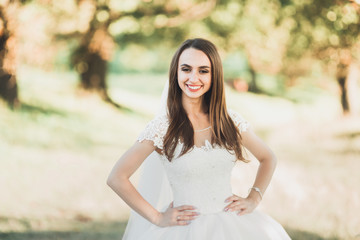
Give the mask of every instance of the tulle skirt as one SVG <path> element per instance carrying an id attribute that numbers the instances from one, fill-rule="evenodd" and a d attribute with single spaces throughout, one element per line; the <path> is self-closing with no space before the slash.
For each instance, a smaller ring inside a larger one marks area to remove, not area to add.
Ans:
<path id="1" fill-rule="evenodd" d="M 163 228 L 153 225 L 141 234 L 138 240 L 271 240 L 288 240 L 290 238 L 281 225 L 269 216 L 259 211 L 255 210 L 254 212 L 240 216 L 233 212 L 222 212 L 203 214 L 199 216 L 188 225 L 184 226 L 175 226 Z"/>

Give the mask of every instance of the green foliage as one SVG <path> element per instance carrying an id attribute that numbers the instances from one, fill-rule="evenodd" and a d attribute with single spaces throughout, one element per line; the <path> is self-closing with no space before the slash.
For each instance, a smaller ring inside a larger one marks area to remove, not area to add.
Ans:
<path id="1" fill-rule="evenodd" d="M 295 21 L 291 29 L 291 38 L 288 45 L 288 53 L 297 57 L 301 56 L 305 51 L 314 51 L 315 56 L 320 51 L 330 48 L 351 48 L 358 42 L 360 31 L 359 25 L 360 21 L 359 14 L 359 6 L 354 3 L 346 1 L 341 2 L 337 1 L 327 0 L 325 1 L 317 1 L 315 7 L 313 1 L 287 1 L 287 5 L 282 10 L 282 14 L 278 16 L 284 21 Z"/>
<path id="2" fill-rule="evenodd" d="M 156 50 L 150 48 L 146 48 L 142 45 L 132 44 L 121 50 L 117 50 L 114 54 L 112 61 L 109 64 L 109 71 L 112 73 L 168 73 L 169 63 L 171 60 L 171 56 L 172 52 L 167 49 L 156 48 Z"/>
<path id="3" fill-rule="evenodd" d="M 107 52 L 111 54 L 101 54 L 109 63 L 109 71 L 113 73 L 132 73 L 147 72 L 166 73 L 174 50 L 185 38 L 201 37 L 208 38 L 217 45 L 224 60 L 225 79 L 242 78 L 251 83 L 253 77 L 271 76 L 265 81 L 259 80 L 260 85 L 264 82 L 264 92 L 271 94 L 280 94 L 298 78 L 311 74 L 312 67 L 319 59 L 329 65 L 328 69 L 334 69 L 334 63 L 338 62 L 340 54 L 338 49 L 348 49 L 355 58 L 360 54 L 356 44 L 359 40 L 359 5 L 354 2 L 347 1 L 271 0 L 218 0 L 215 5 L 206 10 L 204 14 L 192 9 L 210 1 L 136 1 L 129 0 L 119 1 L 114 0 L 104 1 L 81 1 L 69 0 L 61 2 L 53 1 L 32 1 L 24 7 L 21 17 L 26 22 L 36 18 L 37 24 L 36 38 L 21 38 L 21 54 L 26 56 L 26 63 L 43 65 L 63 69 L 79 69 L 76 63 L 90 51 Z M 96 41 L 95 31 L 103 28 L 109 39 Z M 99 46 L 93 47 L 92 38 Z M 242 56 L 234 57 L 240 51 Z M 44 19 L 38 21 L 40 14 Z M 32 54 L 35 50 L 41 54 Z M 250 69 L 257 73 L 252 75 Z"/>

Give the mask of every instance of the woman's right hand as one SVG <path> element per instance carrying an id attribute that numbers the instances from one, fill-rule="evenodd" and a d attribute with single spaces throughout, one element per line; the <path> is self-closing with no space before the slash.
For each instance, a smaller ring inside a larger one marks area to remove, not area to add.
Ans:
<path id="1" fill-rule="evenodd" d="M 169 206 L 165 212 L 160 212 L 155 222 L 156 225 L 160 227 L 165 227 L 179 225 L 188 225 L 193 220 L 200 214 L 194 211 L 196 208 L 192 206 L 187 205 L 183 205 L 178 207 L 173 208 L 173 201 Z"/>

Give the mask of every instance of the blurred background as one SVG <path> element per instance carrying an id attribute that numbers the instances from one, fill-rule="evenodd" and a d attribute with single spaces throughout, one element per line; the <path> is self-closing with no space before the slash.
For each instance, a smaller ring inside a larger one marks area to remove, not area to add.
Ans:
<path id="1" fill-rule="evenodd" d="M 188 38 L 200 37 L 208 39 L 216 44 L 223 60 L 228 107 L 240 112 L 278 156 L 278 167 L 260 208 L 282 224 L 293 239 L 360 239 L 360 61 L 360 0 L 324 0 L 320 1 L 298 0 L 96 0 L 0 0 L 0 239 L 121 239 L 129 214 L 129 207 L 106 186 L 106 179 L 112 167 L 156 113 L 172 56 L 181 42 Z M 254 159 L 250 165 L 239 164 L 233 173 L 234 192 L 244 195 L 253 180 L 256 164 Z M 136 185 L 138 172 L 131 179 Z"/>

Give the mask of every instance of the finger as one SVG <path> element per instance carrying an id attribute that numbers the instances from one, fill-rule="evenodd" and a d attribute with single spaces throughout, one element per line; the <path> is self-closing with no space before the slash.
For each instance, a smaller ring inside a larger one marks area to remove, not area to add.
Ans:
<path id="1" fill-rule="evenodd" d="M 236 201 L 240 199 L 244 199 L 236 195 L 232 195 L 234 196 L 228 197 L 225 201 L 225 202 L 229 202 Z"/>
<path id="2" fill-rule="evenodd" d="M 180 211 L 190 210 L 194 210 L 197 209 L 193 206 L 187 205 L 183 205 L 176 208 L 176 209 Z"/>
<path id="3" fill-rule="evenodd" d="M 240 211 L 236 214 L 239 216 L 241 216 L 249 213 L 250 211 L 247 209 L 245 209 Z"/>
<path id="4" fill-rule="evenodd" d="M 194 214 L 185 212 L 179 212 L 176 214 L 174 214 L 173 218 L 176 218 L 176 220 L 183 220 L 188 217 L 192 217 L 197 215 Z"/>
<path id="5" fill-rule="evenodd" d="M 242 211 L 246 209 L 246 207 L 236 206 L 237 207 L 227 208 L 229 209 L 224 209 L 225 212 L 229 212 Z"/>
<path id="6" fill-rule="evenodd" d="M 231 202 L 236 200 L 237 198 L 238 197 L 234 195 L 225 199 L 225 202 Z"/>
<path id="7" fill-rule="evenodd" d="M 227 211 L 233 212 L 237 212 L 235 211 L 239 212 L 242 211 L 240 212 L 245 211 L 249 208 L 246 206 L 237 206 L 232 208 L 231 208 Z"/>
<path id="8" fill-rule="evenodd" d="M 196 219 L 196 216 L 182 216 L 176 221 L 190 221 Z"/>
<path id="9" fill-rule="evenodd" d="M 225 211 L 230 209 L 237 208 L 241 208 L 247 205 L 246 204 L 244 201 L 240 200 L 239 200 L 234 202 L 233 202 L 227 205 L 224 209 Z"/>
<path id="10" fill-rule="evenodd" d="M 188 221 L 185 221 L 179 220 L 181 221 L 177 221 L 177 225 L 188 225 L 192 222 Z"/>
<path id="11" fill-rule="evenodd" d="M 199 212 L 189 211 L 184 211 L 183 210 L 182 215 L 187 216 L 197 216 L 201 214 Z"/>
<path id="12" fill-rule="evenodd" d="M 190 216 L 178 215 L 175 220 L 174 223 L 175 221 L 175 225 L 186 225 L 190 224 L 191 221 L 195 219 L 195 218 Z"/>
<path id="13" fill-rule="evenodd" d="M 224 208 L 224 211 L 234 212 L 237 211 L 243 211 L 249 208 L 249 206 L 245 205 L 236 205 L 238 206 L 234 206 L 230 208 L 229 207 L 226 211 Z"/>
<path id="14" fill-rule="evenodd" d="M 180 212 L 182 213 L 176 217 L 174 217 L 175 221 L 191 221 L 197 218 L 199 214 L 195 213 L 196 214 L 192 213 L 192 214 L 184 212 Z"/>
<path id="15" fill-rule="evenodd" d="M 236 201 L 232 202 L 225 207 L 226 208 L 231 208 L 235 206 L 237 206 L 242 204 L 244 203 L 240 200 L 238 201 Z"/>

